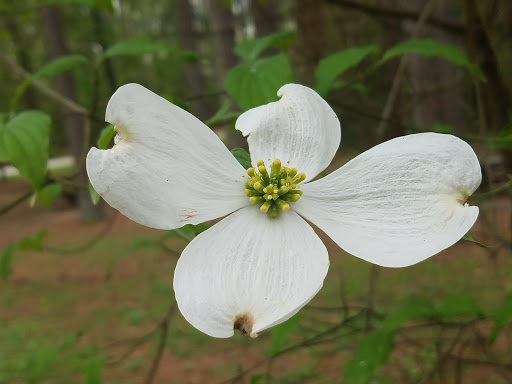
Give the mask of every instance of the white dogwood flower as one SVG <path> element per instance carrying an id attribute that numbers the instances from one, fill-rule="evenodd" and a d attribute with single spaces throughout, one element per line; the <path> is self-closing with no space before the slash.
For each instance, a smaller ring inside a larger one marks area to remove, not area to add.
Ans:
<path id="1" fill-rule="evenodd" d="M 244 169 L 210 128 L 190 114 L 137 84 L 122 86 L 112 97 L 106 110 L 106 120 L 115 125 L 118 135 L 117 144 L 110 150 L 91 149 L 87 157 L 87 170 L 94 188 L 112 206 L 134 221 L 153 228 L 172 229 L 227 216 L 191 241 L 180 256 L 174 275 L 174 288 L 179 308 L 186 319 L 199 330 L 214 337 L 231 337 L 235 328 L 254 337 L 260 331 L 287 320 L 312 299 L 322 286 L 329 267 L 328 251 L 305 219 L 316 225 L 347 252 L 380 266 L 401 267 L 420 262 L 457 242 L 473 225 L 478 215 L 478 208 L 468 206 L 467 199 L 481 183 L 481 172 L 476 155 L 467 143 L 451 135 L 424 133 L 395 138 L 368 150 L 327 176 L 312 181 L 331 161 L 339 146 L 341 134 L 339 120 L 326 102 L 314 90 L 295 84 L 284 85 L 279 91 L 280 100 L 245 112 L 236 122 L 236 128 L 247 137 L 254 169 Z"/>

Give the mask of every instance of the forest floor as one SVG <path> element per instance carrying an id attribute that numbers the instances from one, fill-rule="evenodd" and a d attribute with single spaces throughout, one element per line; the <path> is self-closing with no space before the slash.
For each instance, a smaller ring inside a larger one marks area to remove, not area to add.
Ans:
<path id="1" fill-rule="evenodd" d="M 173 306 L 172 277 L 177 258 L 186 243 L 180 239 L 166 239 L 167 252 L 151 240 L 158 240 L 163 232 L 142 227 L 107 207 L 105 220 L 92 224 L 81 223 L 77 211 L 64 199 L 60 199 L 52 209 L 22 204 L 0 218 L 0 251 L 12 243 L 46 229 L 47 233 L 42 251 L 15 250 L 12 256 L 12 273 L 7 281 L 0 281 L 0 383 L 94 383 L 95 367 L 102 372 L 103 384 L 145 384 L 158 347 L 161 331 L 158 325 Z M 153 383 L 337 383 L 343 375 L 342 367 L 353 355 L 358 339 L 348 334 L 334 334 L 331 340 L 304 348 L 291 349 L 288 353 L 270 360 L 271 338 L 268 331 L 253 339 L 237 334 L 232 339 L 213 339 L 197 331 L 183 319 L 175 307 L 171 314 L 166 343 Z M 371 305 L 383 313 L 396 308 L 403 296 L 421 295 L 436 303 L 453 294 L 471 294 L 484 309 L 492 311 L 512 288 L 510 255 L 492 233 L 510 234 L 510 205 L 506 199 L 498 198 L 481 206 L 481 219 L 472 231 L 473 238 L 490 246 L 486 250 L 464 241 L 420 264 L 404 269 L 376 268 Z M 369 264 L 345 253 L 323 234 L 319 233 L 329 249 L 331 267 L 324 287 L 313 301 L 303 310 L 298 330 L 291 336 L 286 345 L 295 345 L 339 322 L 344 313 L 368 304 L 369 277 L 372 269 Z M 432 350 L 415 348 L 413 353 L 404 347 L 394 352 L 390 364 L 382 369 L 380 383 L 416 382 L 415 377 L 424 375 L 432 357 Z M 466 367 L 470 371 L 463 383 L 502 383 L 503 378 L 487 367 Z M 13 181 L 0 184 L 0 208 L 30 189 L 25 182 Z M 433 377 L 431 383 L 456 383 L 452 371 Z M 239 379 L 234 379 L 239 373 L 261 361 L 259 366 Z M 486 220 L 496 226 L 496 231 L 490 231 Z M 259 381 L 267 372 L 274 378 Z"/>

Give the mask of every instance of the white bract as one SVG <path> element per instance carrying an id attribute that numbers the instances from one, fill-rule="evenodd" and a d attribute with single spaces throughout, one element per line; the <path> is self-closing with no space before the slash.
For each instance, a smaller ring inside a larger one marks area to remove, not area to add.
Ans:
<path id="1" fill-rule="evenodd" d="M 94 188 L 112 206 L 134 221 L 153 228 L 172 229 L 229 215 L 191 241 L 180 256 L 174 275 L 174 288 L 178 305 L 185 318 L 200 331 L 215 337 L 231 337 L 235 328 L 254 337 L 260 331 L 287 320 L 312 299 L 322 286 L 329 264 L 328 251 L 304 218 L 319 227 L 343 249 L 356 256 L 382 266 L 401 267 L 417 263 L 454 244 L 473 226 L 478 214 L 478 208 L 468 206 L 467 199 L 481 183 L 481 172 L 476 155 L 467 143 L 451 135 L 424 133 L 395 138 L 366 151 L 334 172 L 316 181 L 312 181 L 331 161 L 339 146 L 341 134 L 339 121 L 334 112 L 316 92 L 304 86 L 289 84 L 279 89 L 280 100 L 245 112 L 236 122 L 236 128 L 247 136 L 254 168 L 246 171 L 211 130 L 192 115 L 137 84 L 122 86 L 112 97 L 106 110 L 106 120 L 115 125 L 118 134 L 117 143 L 111 150 L 91 149 L 87 157 L 87 170 Z"/>

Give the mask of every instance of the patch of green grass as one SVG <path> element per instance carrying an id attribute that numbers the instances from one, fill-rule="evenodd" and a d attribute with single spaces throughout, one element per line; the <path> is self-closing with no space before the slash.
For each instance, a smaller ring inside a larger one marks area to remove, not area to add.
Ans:
<path id="1" fill-rule="evenodd" d="M 52 383 L 59 384 L 69 383 L 69 377 L 80 376 L 91 359 L 98 358 L 96 348 L 89 346 L 84 348 L 78 344 L 82 335 L 75 333 L 61 333 L 57 329 L 40 333 L 40 326 L 37 322 L 27 321 L 6 322 L 2 321 L 0 325 L 2 331 L 0 335 L 0 378 L 0 383 L 21 382 L 30 384 L 35 383 Z"/>

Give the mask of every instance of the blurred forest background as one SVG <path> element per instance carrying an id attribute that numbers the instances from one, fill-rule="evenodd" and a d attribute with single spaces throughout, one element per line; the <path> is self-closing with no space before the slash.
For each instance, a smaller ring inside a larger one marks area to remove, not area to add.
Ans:
<path id="1" fill-rule="evenodd" d="M 511 210 L 512 136 L 511 111 L 512 70 L 512 2 L 508 0 L 152 0 L 0 0 L 0 373 L 0 383 L 399 383 L 512 383 L 512 315 Z M 485 181 L 469 203 L 481 207 L 478 222 L 465 240 L 427 261 L 405 269 L 386 269 L 370 265 L 345 253 L 321 233 L 330 253 L 331 268 L 324 287 L 313 301 L 290 320 L 252 340 L 239 335 L 227 340 L 215 340 L 193 329 L 176 310 L 172 288 L 172 271 L 181 250 L 203 227 L 188 227 L 172 231 L 156 231 L 137 225 L 103 204 L 88 183 L 83 160 L 90 146 L 111 147 L 114 129 L 103 121 L 106 104 L 117 87 L 130 82 L 138 82 L 202 119 L 232 148 L 247 148 L 245 140 L 232 128 L 240 112 L 277 99 L 276 92 L 283 83 L 296 82 L 312 87 L 331 104 L 342 122 L 342 144 L 332 170 L 369 147 L 396 136 L 425 131 L 455 134 L 471 144 L 480 159 Z"/>

